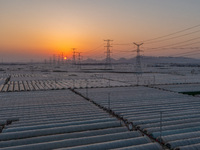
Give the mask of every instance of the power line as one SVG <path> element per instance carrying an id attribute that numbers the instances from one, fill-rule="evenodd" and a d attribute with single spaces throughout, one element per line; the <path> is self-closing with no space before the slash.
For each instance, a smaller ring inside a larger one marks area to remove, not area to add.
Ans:
<path id="1" fill-rule="evenodd" d="M 98 50 L 98 49 L 104 45 L 104 43 L 95 48 L 87 51 L 84 51 L 84 53 L 88 53 L 89 52 Z"/>
<path id="2" fill-rule="evenodd" d="M 186 50 L 191 49 L 199 49 L 200 47 L 171 47 L 167 48 L 163 48 L 167 50 L 168 49 L 188 49 Z"/>
<path id="3" fill-rule="evenodd" d="M 195 52 L 197 53 L 186 54 L 182 55 L 178 55 L 175 57 L 182 57 L 187 56 L 191 56 L 195 55 L 200 54 L 200 52 Z M 172 56 L 167 56 L 170 57 L 174 57 Z"/>
<path id="4" fill-rule="evenodd" d="M 117 57 L 118 58 L 122 58 L 131 59 L 135 57 L 135 55 L 131 55 L 129 54 L 127 55 L 120 55 L 120 56 L 118 55 L 114 56 L 116 55 L 112 56 L 115 58 Z"/>
<path id="5" fill-rule="evenodd" d="M 126 50 L 118 49 L 113 49 L 114 53 L 129 52 L 131 52 L 132 48 L 128 48 L 128 50 L 126 47 Z"/>
<path id="6" fill-rule="evenodd" d="M 105 57 L 98 55 L 100 54 L 96 54 L 92 55 L 83 55 L 87 58 L 94 58 L 103 59 Z"/>
<path id="7" fill-rule="evenodd" d="M 197 50 L 189 51 L 188 52 L 180 53 L 169 56 L 169 57 L 176 56 L 186 55 L 192 53 L 196 52 L 200 52 L 200 49 Z"/>
<path id="8" fill-rule="evenodd" d="M 151 42 L 147 42 L 144 44 L 149 44 L 161 42 L 169 40 L 178 38 L 186 36 L 200 32 L 200 30 L 199 30 L 197 31 L 196 31 L 185 34 L 173 37 L 161 40 Z"/>
<path id="9" fill-rule="evenodd" d="M 188 49 L 186 50 L 191 49 L 200 49 L 200 47 L 168 47 L 170 48 L 165 48 L 159 49 L 159 51 L 164 50 L 169 50 L 176 49 L 183 50 Z M 151 51 L 145 51 L 148 53 L 149 52 L 153 52 Z"/>
<path id="10" fill-rule="evenodd" d="M 149 48 L 152 49 L 154 50 L 152 51 L 159 51 L 157 50 L 158 48 L 160 52 L 160 49 L 171 46 L 175 45 L 179 45 L 180 44 L 185 43 L 199 39 L 200 39 L 200 37 L 196 37 L 198 38 L 195 38 L 188 40 L 176 43 L 173 44 L 169 44 L 164 46 L 153 48 Z"/>
<path id="11" fill-rule="evenodd" d="M 191 54 L 183 55 L 182 54 L 182 58 L 184 56 L 191 56 L 195 55 L 200 54 L 200 52 Z"/>
<path id="12" fill-rule="evenodd" d="M 188 46 L 196 44 L 200 44 L 199 40 L 198 42 L 189 43 L 187 44 L 179 45 L 175 47 L 171 47 L 159 49 L 160 52 L 162 50 L 176 49 L 188 49 L 186 48 L 184 47 L 187 46 Z M 189 49 L 193 49 L 196 47 L 191 47 Z M 149 50 L 145 52 L 152 52 L 151 50 L 149 51 Z M 153 49 L 151 48 L 145 48 L 148 49 Z M 152 50 L 155 51 L 157 51 L 159 50 L 154 50 Z"/>
<path id="13" fill-rule="evenodd" d="M 194 26 L 181 30 L 180 30 L 176 32 L 171 33 L 163 36 L 161 36 L 154 38 L 142 41 L 143 43 L 156 40 L 162 38 L 163 38 L 174 35 L 180 33 L 184 32 L 188 30 L 190 30 L 195 28 L 200 27 L 200 24 Z"/>
<path id="14" fill-rule="evenodd" d="M 127 43 L 123 44 L 113 44 L 114 45 L 122 46 L 121 45 L 123 46 L 124 45 L 131 45 L 131 43 Z"/>
<path id="15" fill-rule="evenodd" d="M 196 44 L 200 44 L 199 40 L 198 42 L 188 43 L 183 45 L 179 45 L 179 47 L 180 49 L 180 46 L 183 47 L 190 45 Z M 177 49 L 178 47 L 178 46 L 176 47 Z"/>

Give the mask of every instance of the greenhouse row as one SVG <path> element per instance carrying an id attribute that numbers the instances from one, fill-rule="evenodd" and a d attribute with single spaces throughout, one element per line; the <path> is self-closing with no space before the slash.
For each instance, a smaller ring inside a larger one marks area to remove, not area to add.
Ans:
<path id="1" fill-rule="evenodd" d="M 76 91 L 80 92 L 83 96 L 87 97 L 91 100 L 94 101 L 102 106 L 106 109 L 110 109 L 124 119 L 132 123 L 135 128 L 142 131 L 147 135 L 171 148 L 178 148 L 182 146 L 193 145 L 197 145 L 200 143 L 199 139 L 195 139 L 200 135 L 194 135 L 200 132 L 200 122 L 199 117 L 200 109 L 199 111 L 200 103 L 199 98 L 191 96 L 173 92 L 146 87 L 140 86 L 135 87 L 123 87 L 94 89 L 90 89 L 88 94 L 86 95 L 85 91 L 81 89 L 77 89 Z M 185 145 L 181 144 L 180 140 L 190 140 L 190 142 L 185 142 Z M 173 146 L 169 143 L 179 141 Z"/>
<path id="2" fill-rule="evenodd" d="M 10 81 L 6 84 L 1 84 L 0 87 L 0 92 L 10 92 L 25 91 L 29 91 L 48 90 L 59 90 L 71 88 L 94 88 L 101 87 L 99 88 L 106 87 L 127 86 L 130 86 L 130 84 L 123 83 L 116 81 L 112 81 L 105 79 L 91 79 L 83 80 L 85 79 L 81 79 L 77 80 L 38 80 L 20 81 Z"/>
<path id="3" fill-rule="evenodd" d="M 183 92 L 181 93 L 186 92 L 199 92 L 200 90 L 200 84 L 196 84 L 192 83 L 194 84 L 186 84 L 172 85 L 163 85 L 155 86 L 155 87 L 171 91 L 178 92 Z"/>
<path id="4" fill-rule="evenodd" d="M 59 90 L 55 91 L 47 91 L 21 92 L 1 93 L 0 106 L 0 119 L 1 117 L 0 125 L 1 129 L 0 138 L 0 150 L 33 150 L 38 149 L 42 150 L 57 149 L 86 149 L 90 150 L 105 149 L 127 149 L 132 148 L 139 149 L 147 149 L 162 150 L 162 147 L 158 144 L 151 141 L 148 136 L 144 136 L 138 131 L 129 131 L 127 127 L 119 120 L 115 117 L 110 115 L 104 110 L 99 108 L 92 103 L 69 90 Z"/>

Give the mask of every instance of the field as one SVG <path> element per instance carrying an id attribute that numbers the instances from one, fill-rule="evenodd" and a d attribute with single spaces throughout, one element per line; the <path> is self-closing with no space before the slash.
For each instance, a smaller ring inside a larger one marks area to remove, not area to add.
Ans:
<path id="1" fill-rule="evenodd" d="M 53 149 L 71 149 L 76 150 L 93 149 L 116 149 L 123 150 L 127 149 L 140 150 L 152 150 L 173 149 L 188 150 L 200 148 L 200 120 L 199 109 L 200 103 L 199 99 L 200 89 L 200 69 L 197 67 L 187 67 L 167 66 L 163 67 L 147 66 L 143 67 L 143 73 L 139 74 L 135 73 L 130 65 L 115 65 L 112 70 L 105 70 L 103 66 L 82 66 L 81 70 L 78 66 L 64 64 L 59 66 L 54 66 L 47 64 L 11 64 L 13 65 L 2 64 L 0 68 L 0 146 L 2 150 L 28 150 L 42 149 L 46 150 Z"/>

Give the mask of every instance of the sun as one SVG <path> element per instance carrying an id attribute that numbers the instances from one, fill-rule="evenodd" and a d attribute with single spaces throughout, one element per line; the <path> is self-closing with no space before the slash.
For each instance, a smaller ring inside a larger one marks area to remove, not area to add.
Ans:
<path id="1" fill-rule="evenodd" d="M 67 57 L 64 57 L 64 60 L 67 60 Z"/>

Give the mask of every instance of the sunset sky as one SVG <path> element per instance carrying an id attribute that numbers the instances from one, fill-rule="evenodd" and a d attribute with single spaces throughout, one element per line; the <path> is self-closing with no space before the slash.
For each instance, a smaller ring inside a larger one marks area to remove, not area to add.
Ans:
<path id="1" fill-rule="evenodd" d="M 182 53 L 186 53 L 188 57 L 200 58 L 200 53 L 196 55 L 200 46 L 200 0 L 0 0 L 0 59 L 4 61 L 10 61 L 14 62 L 19 61 L 41 61 L 50 57 L 54 54 L 58 55 L 62 52 L 69 58 L 71 58 L 72 48 L 76 48 L 78 52 L 82 52 L 83 58 L 103 59 L 105 56 L 105 39 L 112 39 L 112 57 L 117 58 L 123 57 L 127 58 L 134 57 L 136 53 L 126 52 L 122 52 L 134 50 L 137 48 L 131 43 L 136 42 L 145 42 L 141 48 L 145 51 L 141 55 L 148 56 L 170 56 L 174 55 L 178 56 Z M 179 32 L 170 36 L 162 37 L 169 34 Z M 147 40 L 161 37 L 151 41 Z M 196 51 L 192 54 L 186 52 Z"/>

